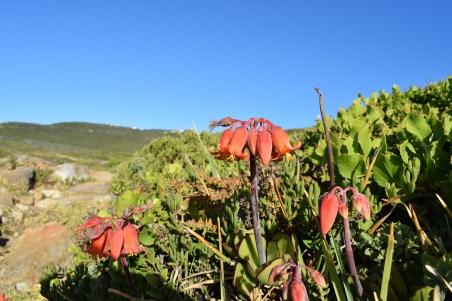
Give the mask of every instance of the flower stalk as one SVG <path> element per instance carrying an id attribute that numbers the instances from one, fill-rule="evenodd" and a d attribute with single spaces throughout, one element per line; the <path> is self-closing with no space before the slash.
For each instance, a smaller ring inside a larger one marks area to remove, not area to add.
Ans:
<path id="1" fill-rule="evenodd" d="M 251 118 L 245 121 L 235 119 L 226 117 L 218 121 L 212 121 L 209 128 L 214 128 L 220 126 L 228 128 L 222 134 L 216 151 L 212 152 L 216 159 L 231 161 L 236 160 L 250 160 L 250 198 L 252 213 L 254 235 L 260 266 L 264 265 L 266 261 L 262 244 L 262 239 L 260 225 L 258 202 L 258 179 L 257 162 L 259 159 L 265 167 L 269 166 L 271 161 L 278 161 L 284 158 L 284 156 L 296 150 L 301 147 L 301 140 L 294 145 L 290 143 L 288 134 L 283 129 L 264 118 Z"/>
<path id="2" fill-rule="evenodd" d="M 260 265 L 262 266 L 266 263 L 266 259 L 264 255 L 261 236 L 260 222 L 258 204 L 258 174 L 257 169 L 256 158 L 252 153 L 250 156 L 250 180 L 251 194 L 250 198 L 251 202 L 252 216 L 253 228 L 256 244 Z"/>
<path id="3" fill-rule="evenodd" d="M 359 299 L 363 297 L 363 290 L 357 271 L 352 247 L 350 226 L 348 216 L 348 214 L 341 214 L 343 224 L 344 232 L 345 250 L 348 267 L 354 282 Z M 324 109 L 324 98 L 322 93 L 319 88 L 314 88 L 319 97 L 319 104 L 321 116 L 324 128 L 324 133 L 327 146 L 327 150 L 328 168 L 330 180 L 330 188 L 331 190 L 335 189 L 335 181 L 334 160 L 330 130 L 326 119 L 326 115 Z M 341 191 L 338 195 L 340 202 L 346 206 L 347 200 L 346 195 L 347 189 L 345 190 L 340 189 Z M 321 232 L 324 232 L 323 228 Z M 323 233 L 324 235 L 327 233 Z"/>

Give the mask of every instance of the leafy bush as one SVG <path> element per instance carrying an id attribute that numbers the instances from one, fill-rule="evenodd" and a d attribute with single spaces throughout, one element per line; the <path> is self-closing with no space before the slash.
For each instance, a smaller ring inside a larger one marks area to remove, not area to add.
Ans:
<path id="1" fill-rule="evenodd" d="M 413 87 L 402 93 L 396 86 L 390 95 L 383 91 L 368 98 L 358 97 L 347 110 L 341 109 L 335 119 L 327 119 L 331 127 L 337 184 L 343 187 L 355 186 L 370 199 L 373 214 L 370 221 L 350 218 L 356 263 L 366 296 L 372 300 L 374 293 L 390 300 L 418 300 L 439 293 L 444 299 L 452 278 L 452 242 L 450 229 L 452 196 L 452 77 L 444 81 L 422 88 Z M 265 284 L 247 267 L 251 260 L 239 251 L 251 226 L 247 162 L 230 163 L 215 161 L 209 152 L 218 144 L 218 134 L 187 131 L 178 135 L 163 137 L 151 142 L 120 166 L 112 188 L 119 197 L 114 209 L 117 216 L 130 206 L 146 206 L 147 210 L 136 221 L 141 226 L 139 238 L 146 251 L 128 260 L 141 297 L 162 300 L 208 300 L 226 294 L 233 300 L 244 299 L 260 294 L 270 300 L 279 300 L 281 293 Z M 325 272 L 329 285 L 323 289 L 311 281 L 306 283 L 311 300 L 353 300 L 354 290 L 350 283 L 346 266 L 341 254 L 342 234 L 339 226 L 334 226 L 325 241 L 318 229 L 319 198 L 329 187 L 326 157 L 326 142 L 323 135 L 324 130 L 319 120 L 311 129 L 290 131 L 292 139 L 304 141 L 303 148 L 269 168 L 259 165 L 260 213 L 264 239 L 269 242 L 282 235 L 293 245 L 292 260 Z M 55 288 L 43 281 L 43 289 L 50 295 Z M 110 287 L 126 291 L 125 285 L 111 282 Z M 224 263 L 224 281 L 219 261 Z M 97 272 L 104 271 L 105 267 L 97 266 Z M 252 246 L 247 246 L 247 252 L 254 252 Z M 96 300 L 105 300 L 105 295 Z"/>

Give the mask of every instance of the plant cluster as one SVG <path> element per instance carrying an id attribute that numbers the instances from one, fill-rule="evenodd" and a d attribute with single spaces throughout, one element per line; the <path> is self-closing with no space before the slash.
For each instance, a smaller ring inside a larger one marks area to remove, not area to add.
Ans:
<path id="1" fill-rule="evenodd" d="M 42 284 L 43 292 L 57 301 L 61 294 L 83 300 L 122 300 L 125 296 L 132 300 L 260 300 L 391 300 L 446 300 L 451 297 L 452 269 L 452 231 L 449 225 L 452 217 L 452 78 L 423 88 L 414 87 L 402 93 L 396 86 L 390 94 L 383 91 L 368 98 L 359 97 L 348 110 L 341 110 L 335 119 L 325 117 L 311 128 L 287 133 L 266 119 L 254 118 L 244 121 L 225 118 L 211 124 L 227 128 L 221 134 L 188 132 L 155 140 L 136 153 L 133 158 L 119 166 L 113 188 L 118 197 L 111 215 L 99 214 L 103 222 L 87 222 L 91 225 L 87 239 L 93 253 L 117 258 L 125 246 L 124 239 L 121 250 L 108 236 L 107 232 L 134 224 L 139 245 L 132 256 L 125 256 L 135 291 L 123 280 L 126 273 L 118 261 L 79 254 L 75 268 L 64 271 L 48 273 Z M 96 237 L 104 242 L 93 247 Z M 301 149 L 299 143 L 291 144 L 290 140 L 304 142 Z M 144 209 L 128 216 L 134 208 Z M 343 224 L 334 223 L 339 215 Z"/>

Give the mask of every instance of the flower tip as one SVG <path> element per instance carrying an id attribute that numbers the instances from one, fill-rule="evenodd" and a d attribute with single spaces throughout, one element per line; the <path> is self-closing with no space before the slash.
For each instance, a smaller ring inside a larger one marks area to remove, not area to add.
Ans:
<path id="1" fill-rule="evenodd" d="M 327 285 L 324 277 L 318 270 L 311 268 L 309 268 L 308 270 L 311 278 L 317 285 L 323 288 L 325 288 Z"/>
<path id="2" fill-rule="evenodd" d="M 369 199 L 363 194 L 357 192 L 353 194 L 352 198 L 352 202 L 353 206 L 362 216 L 365 220 L 369 220 L 371 217 L 371 210 L 370 203 Z"/>
<path id="3" fill-rule="evenodd" d="M 301 280 L 292 280 L 290 284 L 289 285 L 289 290 L 291 298 L 292 301 L 309 301 L 305 285 L 303 283 Z"/>
<path id="4" fill-rule="evenodd" d="M 324 236 L 329 232 L 333 225 L 339 209 L 339 201 L 337 197 L 334 193 L 328 193 L 321 198 L 320 203 L 321 201 L 320 208 L 320 225 L 321 231 Z"/>

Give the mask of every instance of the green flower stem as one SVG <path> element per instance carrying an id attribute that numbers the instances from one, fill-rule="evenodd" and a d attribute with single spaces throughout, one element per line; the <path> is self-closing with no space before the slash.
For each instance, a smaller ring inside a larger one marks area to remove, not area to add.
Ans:
<path id="1" fill-rule="evenodd" d="M 253 223 L 253 227 L 254 233 L 257 249 L 260 265 L 263 266 L 266 262 L 264 254 L 262 245 L 260 224 L 258 204 L 258 183 L 257 172 L 256 157 L 251 154 L 250 157 L 250 172 L 251 200 L 252 215 Z"/>

